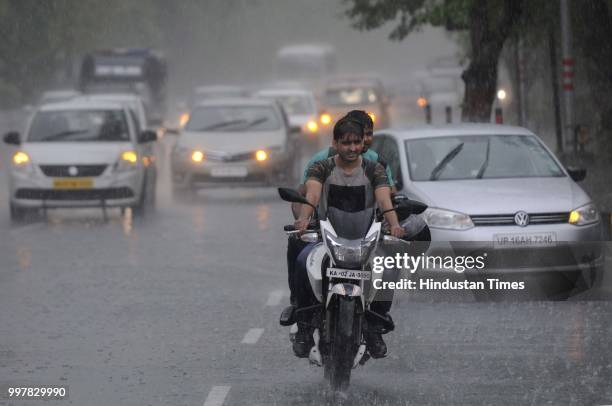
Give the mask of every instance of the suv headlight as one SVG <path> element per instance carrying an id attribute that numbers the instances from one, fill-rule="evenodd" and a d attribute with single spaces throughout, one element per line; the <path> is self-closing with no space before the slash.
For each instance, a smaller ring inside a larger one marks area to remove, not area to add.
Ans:
<path id="1" fill-rule="evenodd" d="M 429 227 L 434 228 L 457 230 L 467 230 L 473 228 L 474 224 L 469 216 L 465 214 L 448 210 L 433 208 L 428 208 L 423 214 L 423 218 Z"/>
<path id="2" fill-rule="evenodd" d="M 130 150 L 122 152 L 116 165 L 116 171 L 120 172 L 131 171 L 136 169 L 138 165 L 138 155 L 135 151 Z"/>
<path id="3" fill-rule="evenodd" d="M 590 203 L 588 204 L 577 208 L 570 212 L 569 218 L 568 222 L 573 225 L 580 226 L 597 223 L 600 219 L 599 213 L 594 204 Z"/>
<path id="4" fill-rule="evenodd" d="M 31 160 L 29 156 L 26 152 L 22 151 L 18 151 L 13 154 L 12 161 L 12 167 L 15 172 L 26 174 L 33 172 L 33 166 Z"/>
<path id="5" fill-rule="evenodd" d="M 324 237 L 328 248 L 329 248 L 335 263 L 338 267 L 353 268 L 359 268 L 368 261 L 376 246 L 378 233 L 372 234 L 365 239 L 361 240 L 349 240 L 336 236 L 325 230 L 323 230 Z"/>

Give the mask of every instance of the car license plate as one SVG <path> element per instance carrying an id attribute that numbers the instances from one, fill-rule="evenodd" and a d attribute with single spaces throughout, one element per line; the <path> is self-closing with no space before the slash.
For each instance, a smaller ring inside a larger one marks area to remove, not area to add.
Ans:
<path id="1" fill-rule="evenodd" d="M 557 242 L 557 237 L 555 232 L 544 232 L 542 233 L 526 233 L 504 234 L 494 234 L 494 248 L 506 248 L 529 247 L 556 246 Z"/>
<path id="2" fill-rule="evenodd" d="M 225 167 L 220 165 L 219 167 L 215 167 L 211 168 L 211 176 L 216 177 L 246 177 L 248 173 L 246 167 L 230 166 Z"/>
<path id="3" fill-rule="evenodd" d="M 371 272 L 367 271 L 351 270 L 336 268 L 327 268 L 327 276 L 329 277 L 350 279 L 361 280 L 371 280 Z"/>
<path id="4" fill-rule="evenodd" d="M 53 189 L 91 189 L 93 186 L 93 178 L 61 178 L 59 179 L 54 179 L 53 184 Z"/>

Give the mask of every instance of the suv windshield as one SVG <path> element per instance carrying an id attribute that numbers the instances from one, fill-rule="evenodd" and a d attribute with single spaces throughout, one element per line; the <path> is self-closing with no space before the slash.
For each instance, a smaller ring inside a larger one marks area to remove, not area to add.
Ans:
<path id="1" fill-rule="evenodd" d="M 340 88 L 328 89 L 325 94 L 326 103 L 330 105 L 351 105 L 370 104 L 378 102 L 378 98 L 376 92 L 373 88 L 361 87 L 347 87 L 345 88 Z"/>
<path id="2" fill-rule="evenodd" d="M 185 127 L 186 131 L 221 131 L 225 132 L 254 131 L 262 131 L 279 130 L 281 123 L 275 112 L 271 107 L 263 106 L 208 106 L 196 108 L 191 114 L 190 118 Z"/>
<path id="3" fill-rule="evenodd" d="M 477 136 L 443 137 L 407 140 L 406 147 L 410 176 L 413 181 L 457 180 L 464 179 L 516 178 L 539 177 L 563 177 L 564 173 L 554 159 L 536 138 L 532 136 L 516 135 L 507 136 L 491 135 L 481 135 Z"/>
<path id="4" fill-rule="evenodd" d="M 47 111 L 39 112 L 33 120 L 27 140 L 29 142 L 117 142 L 130 141 L 128 126 L 124 112 L 120 110 L 62 110 L 60 111 Z"/>

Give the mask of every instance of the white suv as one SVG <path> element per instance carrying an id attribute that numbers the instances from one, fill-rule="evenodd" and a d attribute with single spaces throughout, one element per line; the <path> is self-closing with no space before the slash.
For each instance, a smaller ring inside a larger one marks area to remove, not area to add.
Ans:
<path id="1" fill-rule="evenodd" d="M 42 208 L 75 207 L 131 207 L 136 215 L 141 214 L 145 208 L 153 203 L 155 192 L 156 170 L 153 144 L 157 138 L 157 133 L 150 131 L 138 132 L 137 119 L 131 111 L 117 103 L 81 100 L 43 105 L 32 115 L 23 138 L 16 132 L 7 133 L 4 138 L 5 143 L 14 146 L 9 177 L 11 218 L 17 221 L 22 219 L 28 212 Z"/>

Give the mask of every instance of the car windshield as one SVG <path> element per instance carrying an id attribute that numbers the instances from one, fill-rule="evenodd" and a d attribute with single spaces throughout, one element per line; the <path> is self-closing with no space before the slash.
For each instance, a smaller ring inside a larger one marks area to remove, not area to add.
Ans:
<path id="1" fill-rule="evenodd" d="M 505 178 L 552 177 L 560 177 L 565 176 L 561 168 L 536 137 L 527 135 L 479 135 L 477 136 L 445 137 L 428 138 L 409 140 L 405 142 L 409 167 L 410 176 L 413 181 L 424 181 L 447 180 Z"/>
<path id="2" fill-rule="evenodd" d="M 370 104 L 378 102 L 377 94 L 373 88 L 363 87 L 347 87 L 343 88 L 326 89 L 325 95 L 326 103 L 329 105 L 353 105 Z"/>
<path id="3" fill-rule="evenodd" d="M 185 127 L 186 131 L 221 131 L 225 132 L 256 131 L 265 131 L 278 130 L 281 125 L 279 118 L 272 107 L 262 106 L 207 106 L 198 108 L 191 113 L 190 118 Z"/>
<path id="4" fill-rule="evenodd" d="M 59 111 L 47 111 L 39 112 L 33 120 L 27 140 L 29 142 L 105 142 L 130 141 L 128 128 L 125 113 L 121 110 L 61 110 Z"/>
<path id="5" fill-rule="evenodd" d="M 296 95 L 278 95 L 274 96 L 264 96 L 265 98 L 278 100 L 288 115 L 300 115 L 315 114 L 315 108 L 308 97 L 304 96 Z"/>

